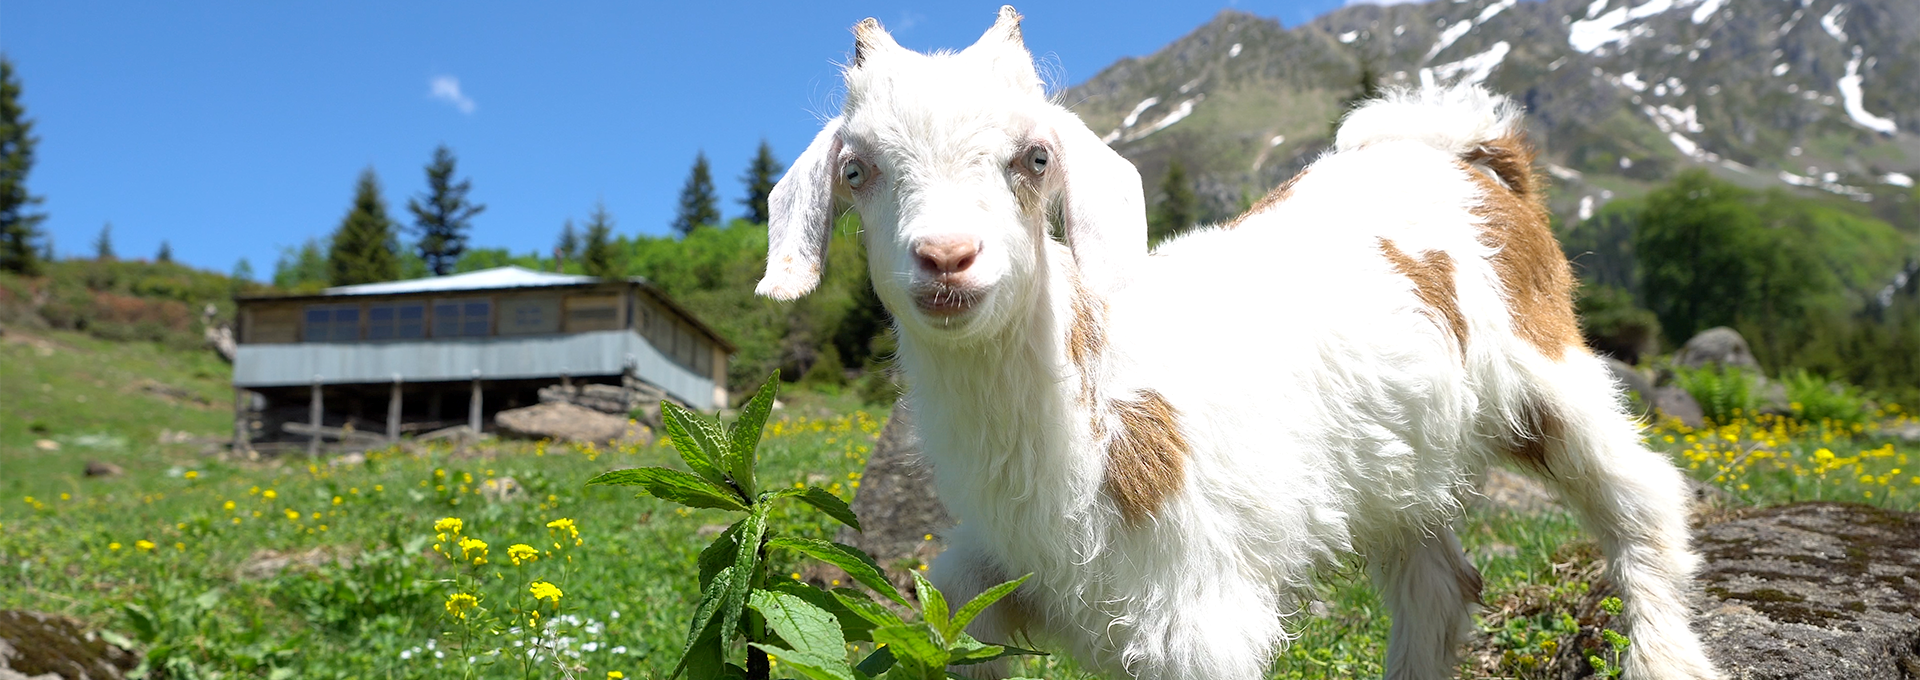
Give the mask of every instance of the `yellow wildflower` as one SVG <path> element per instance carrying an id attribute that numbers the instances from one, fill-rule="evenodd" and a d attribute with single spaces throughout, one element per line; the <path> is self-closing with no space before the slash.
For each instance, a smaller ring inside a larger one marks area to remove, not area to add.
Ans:
<path id="1" fill-rule="evenodd" d="M 297 510 L 289 508 L 284 510 L 286 517 L 291 521 L 296 521 L 300 519 L 301 515 Z"/>
<path id="2" fill-rule="evenodd" d="M 152 542 L 145 539 L 136 540 L 135 547 L 138 549 L 144 551 L 152 551 L 157 545 Z"/>
<path id="3" fill-rule="evenodd" d="M 343 504 L 343 498 L 337 495 L 332 497 L 332 504 L 336 506 Z"/>
<path id="4" fill-rule="evenodd" d="M 436 532 L 458 534 L 463 528 L 463 520 L 453 517 L 446 517 L 436 522 L 434 528 Z"/>
<path id="5" fill-rule="evenodd" d="M 275 490 L 271 489 L 268 489 L 262 492 L 263 497 L 270 500 L 276 498 L 277 494 Z"/>
<path id="6" fill-rule="evenodd" d="M 196 479 L 199 475 L 198 471 L 189 470 L 184 473 L 183 477 L 188 480 Z"/>
<path id="7" fill-rule="evenodd" d="M 607 680 L 620 680 L 626 677 L 624 675 L 621 671 L 609 671 L 606 676 Z"/>
<path id="8" fill-rule="evenodd" d="M 485 564 L 488 550 L 488 544 L 476 538 L 465 537 L 459 541 L 459 545 L 463 559 L 471 559 L 475 565 Z"/>
<path id="9" fill-rule="evenodd" d="M 509 554 L 513 564 L 518 566 L 524 561 L 529 562 L 538 560 L 539 551 L 527 544 L 514 544 L 508 548 Z"/>
<path id="10" fill-rule="evenodd" d="M 111 542 L 108 546 L 110 550 L 115 551 L 119 551 L 122 547 L 121 543 L 116 542 Z"/>
<path id="11" fill-rule="evenodd" d="M 460 619 L 465 619 L 469 610 L 477 606 L 477 598 L 473 595 L 465 593 L 456 593 L 449 596 L 445 604 L 446 610 L 452 615 Z"/>
<path id="12" fill-rule="evenodd" d="M 562 591 L 552 583 L 545 581 L 535 581 L 530 584 L 530 592 L 536 600 L 543 599 L 547 599 L 552 601 L 557 606 L 558 601 L 563 595 Z"/>
<path id="13" fill-rule="evenodd" d="M 237 505 L 233 501 L 229 500 L 222 504 L 223 510 L 229 511 L 233 511 Z"/>

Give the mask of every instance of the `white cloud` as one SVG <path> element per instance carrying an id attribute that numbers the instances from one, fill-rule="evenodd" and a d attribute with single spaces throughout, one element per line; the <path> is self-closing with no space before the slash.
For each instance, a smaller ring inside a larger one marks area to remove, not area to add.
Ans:
<path id="1" fill-rule="evenodd" d="M 1347 6 L 1372 4 L 1370 5 L 1389 5 L 1419 3 L 1429 1 L 1427 0 L 1345 0 L 1344 5 Z"/>
<path id="2" fill-rule="evenodd" d="M 447 102 L 464 114 L 474 113 L 476 102 L 462 93 L 461 86 L 457 77 L 443 75 L 434 77 L 430 82 L 430 96 Z"/>

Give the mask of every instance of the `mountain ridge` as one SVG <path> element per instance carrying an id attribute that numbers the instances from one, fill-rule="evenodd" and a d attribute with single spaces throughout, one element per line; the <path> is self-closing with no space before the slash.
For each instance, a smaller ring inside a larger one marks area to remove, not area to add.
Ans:
<path id="1" fill-rule="evenodd" d="M 1919 196 L 1913 186 L 1920 165 L 1920 4 L 1898 0 L 1545 0 L 1440 0 L 1423 4 L 1349 6 L 1289 29 L 1275 21 L 1230 9 L 1151 55 L 1122 59 L 1061 95 L 1085 121 L 1141 169 L 1151 201 L 1171 160 L 1187 167 L 1207 220 L 1226 220 L 1324 152 L 1344 100 L 1354 97 L 1366 68 L 1386 87 L 1472 80 L 1509 95 L 1526 107 L 1530 134 L 1555 180 L 1551 208 L 1562 221 L 1584 219 L 1610 200 L 1639 194 L 1687 168 L 1701 167 L 1741 185 L 1813 193 L 1858 202 L 1883 220 L 1905 222 Z M 1909 234 L 1920 233 L 1920 224 L 1900 224 Z"/>

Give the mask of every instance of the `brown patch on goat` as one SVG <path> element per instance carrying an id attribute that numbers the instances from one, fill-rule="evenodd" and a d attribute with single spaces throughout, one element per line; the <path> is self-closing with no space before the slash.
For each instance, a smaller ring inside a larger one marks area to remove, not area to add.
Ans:
<path id="1" fill-rule="evenodd" d="M 1265 195 L 1245 212 L 1223 226 L 1228 229 L 1236 228 L 1252 217 L 1263 213 L 1291 198 L 1295 185 L 1307 174 L 1303 170 Z"/>
<path id="2" fill-rule="evenodd" d="M 1457 302 L 1454 261 L 1443 251 L 1423 251 L 1418 259 L 1411 257 L 1386 238 L 1378 239 L 1380 249 L 1394 269 L 1413 283 L 1416 295 L 1433 314 L 1439 316 L 1436 320 L 1443 330 L 1450 330 L 1464 358 L 1468 339 L 1467 324 Z"/>
<path id="3" fill-rule="evenodd" d="M 1105 311 L 1104 302 L 1086 290 L 1077 276 L 1071 276 L 1070 280 L 1072 288 L 1070 302 L 1072 316 L 1068 323 L 1066 337 L 1066 347 L 1069 359 L 1079 371 L 1081 384 L 1081 404 L 1091 406 L 1094 402 L 1094 387 L 1093 362 L 1103 350 L 1105 344 L 1104 329 Z M 1096 434 L 1099 430 L 1096 420 L 1095 427 Z"/>
<path id="4" fill-rule="evenodd" d="M 1455 560 L 1456 567 L 1455 574 L 1456 582 L 1462 593 L 1468 597 L 1468 601 L 1478 604 L 1484 605 L 1483 594 L 1484 584 L 1482 575 L 1474 565 L 1464 560 Z"/>
<path id="5" fill-rule="evenodd" d="M 1565 425 L 1556 413 L 1541 403 L 1527 401 L 1521 407 L 1518 414 L 1520 421 L 1511 435 L 1507 452 L 1511 458 L 1543 475 L 1549 474 L 1548 441 L 1564 441 Z"/>
<path id="6" fill-rule="evenodd" d="M 1105 485 L 1105 491 L 1113 499 L 1125 521 L 1135 523 L 1152 516 L 1163 503 L 1179 491 L 1183 485 L 1185 460 L 1190 449 L 1179 427 L 1177 412 L 1158 391 L 1144 390 L 1137 401 L 1116 400 L 1111 404 L 1122 426 L 1109 443 Z"/>
<path id="7" fill-rule="evenodd" d="M 1461 155 L 1462 168 L 1481 191 L 1481 200 L 1472 210 L 1483 222 L 1478 240 L 1496 251 L 1492 257 L 1493 267 L 1502 284 L 1515 334 L 1553 361 L 1561 359 L 1568 348 L 1581 346 L 1582 338 L 1572 307 L 1573 278 L 1567 261 L 1550 230 L 1548 214 L 1539 191 L 1542 182 L 1533 171 L 1533 151 L 1522 133 L 1511 132 Z M 1486 168 L 1491 176 L 1474 165 Z"/>

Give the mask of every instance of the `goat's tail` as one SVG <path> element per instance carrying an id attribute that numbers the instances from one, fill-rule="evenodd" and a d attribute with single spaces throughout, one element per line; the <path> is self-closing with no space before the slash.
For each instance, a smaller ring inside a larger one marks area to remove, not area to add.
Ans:
<path id="1" fill-rule="evenodd" d="M 1534 152 L 1526 137 L 1520 106 L 1475 84 L 1464 84 L 1448 87 L 1390 88 L 1381 97 L 1361 105 L 1346 116 L 1337 133 L 1336 150 L 1349 151 L 1388 141 L 1418 141 L 1449 153 L 1465 163 L 1484 168 L 1518 196 L 1536 197 L 1541 186 L 1532 169 Z"/>

